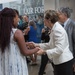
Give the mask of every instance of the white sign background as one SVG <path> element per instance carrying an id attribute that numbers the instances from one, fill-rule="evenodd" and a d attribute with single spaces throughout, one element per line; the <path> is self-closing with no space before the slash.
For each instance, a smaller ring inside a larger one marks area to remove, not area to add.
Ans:
<path id="1" fill-rule="evenodd" d="M 0 0 L 0 3 L 4 3 L 16 1 L 18 0 Z"/>

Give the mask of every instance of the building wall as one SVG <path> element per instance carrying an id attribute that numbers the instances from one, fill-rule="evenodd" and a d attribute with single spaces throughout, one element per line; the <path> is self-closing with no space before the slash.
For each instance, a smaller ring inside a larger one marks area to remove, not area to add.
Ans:
<path id="1" fill-rule="evenodd" d="M 9 7 L 9 3 L 4 3 L 3 6 L 4 7 L 2 8 Z"/>
<path id="2" fill-rule="evenodd" d="M 51 9 L 55 9 L 55 0 L 44 0 L 44 10 Z"/>
<path id="3" fill-rule="evenodd" d="M 5 3 L 3 4 L 3 8 L 6 7 L 8 7 L 16 9 L 19 11 L 20 15 L 28 14 L 29 15 L 34 14 L 32 15 L 37 14 L 39 14 L 44 12 L 44 7 L 43 3 L 44 5 L 44 0 L 17 0 L 19 1 L 14 1 L 9 3 Z"/>
<path id="4" fill-rule="evenodd" d="M 1 3 L 0 6 L 0 11 L 1 11 L 3 7 Z"/>
<path id="5" fill-rule="evenodd" d="M 74 8 L 75 4 L 75 0 L 60 0 L 59 4 L 60 2 L 60 7 L 64 7 L 63 6 L 65 7 L 69 7 L 72 11 L 71 18 L 75 20 L 75 15 L 74 17 L 75 13 L 75 6 Z"/>
<path id="6" fill-rule="evenodd" d="M 74 21 L 75 19 L 75 15 L 74 17 L 75 13 L 75 6 L 74 8 L 75 4 L 75 0 L 44 0 L 44 8 L 45 10 L 50 9 L 58 10 L 58 8 L 63 7 L 68 7 L 72 10 L 72 14 L 71 17 Z"/>
<path id="7" fill-rule="evenodd" d="M 72 15 L 71 15 L 71 18 L 75 20 L 75 16 L 74 15 L 75 15 L 75 8 L 74 5 L 75 5 L 75 0 L 41 0 L 43 5 L 44 5 L 44 11 L 48 9 L 54 9 L 54 10 L 58 10 L 58 8 L 65 6 L 64 7 L 69 7 L 72 10 Z M 12 3 L 5 3 L 3 4 L 3 9 L 4 7 L 11 7 L 11 8 L 15 8 L 19 10 L 20 14 L 23 14 L 23 12 L 24 10 L 23 9 L 26 8 L 26 7 L 28 5 L 28 6 L 35 7 L 31 5 L 31 3 L 35 3 L 33 4 L 34 6 L 35 4 L 37 5 L 41 3 L 40 0 L 33 0 L 33 1 L 32 0 L 18 0 L 18 3 L 15 2 L 12 2 Z M 23 1 L 23 5 L 22 5 L 22 1 Z M 38 4 L 36 4 L 37 2 Z M 27 2 L 27 3 L 26 2 Z M 40 3 L 39 2 L 40 2 Z M 10 5 L 11 4 L 11 5 Z M 40 5 L 39 6 L 40 6 Z"/>

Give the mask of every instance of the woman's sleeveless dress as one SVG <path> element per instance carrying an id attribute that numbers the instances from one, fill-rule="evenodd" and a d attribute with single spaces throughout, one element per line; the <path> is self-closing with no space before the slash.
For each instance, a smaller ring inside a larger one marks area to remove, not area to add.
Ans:
<path id="1" fill-rule="evenodd" d="M 17 44 L 18 43 L 14 41 L 14 33 L 15 33 L 17 29 L 14 29 L 13 27 L 11 34 L 10 43 L 10 47 L 8 48 L 9 47 L 6 48 L 4 53 L 3 54 L 0 49 L 0 53 L 0 75 L 28 75 L 28 70 L 25 56 L 22 55 L 19 48 Z"/>

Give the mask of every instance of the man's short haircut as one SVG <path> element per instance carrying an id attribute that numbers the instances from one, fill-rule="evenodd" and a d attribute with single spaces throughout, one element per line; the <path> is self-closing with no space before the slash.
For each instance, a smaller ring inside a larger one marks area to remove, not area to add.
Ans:
<path id="1" fill-rule="evenodd" d="M 71 14 L 71 9 L 68 7 L 61 7 L 58 11 L 63 13 L 68 17 L 66 18 L 70 18 Z"/>

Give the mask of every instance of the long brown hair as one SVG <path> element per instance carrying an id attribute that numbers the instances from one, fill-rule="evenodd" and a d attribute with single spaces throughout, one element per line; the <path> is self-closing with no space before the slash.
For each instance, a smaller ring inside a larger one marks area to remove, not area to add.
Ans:
<path id="1" fill-rule="evenodd" d="M 10 41 L 10 37 L 12 29 L 12 26 L 14 26 L 14 18 L 16 15 L 15 11 L 13 9 L 9 8 L 5 8 L 1 11 L 0 12 L 0 47 L 2 52 L 4 52 L 5 48 L 8 47 L 9 47 Z"/>

